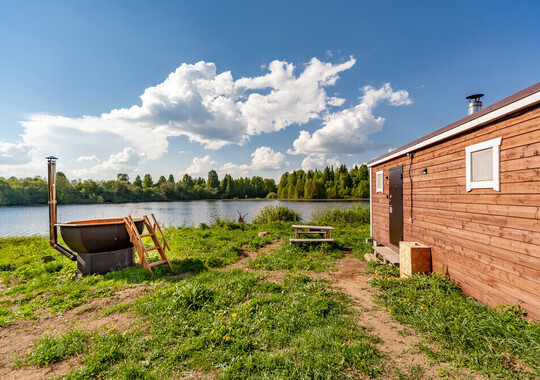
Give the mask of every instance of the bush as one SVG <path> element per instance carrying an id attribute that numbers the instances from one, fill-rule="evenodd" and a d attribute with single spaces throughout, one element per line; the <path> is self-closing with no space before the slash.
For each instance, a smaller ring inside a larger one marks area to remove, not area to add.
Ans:
<path id="1" fill-rule="evenodd" d="M 314 211 L 311 218 L 313 222 L 319 225 L 326 225 L 334 223 L 359 224 L 369 224 L 370 220 L 370 208 L 360 205 L 353 205 L 355 206 L 340 209 L 338 208 L 330 209 L 328 208 Z"/>
<path id="2" fill-rule="evenodd" d="M 277 199 L 278 197 L 278 196 L 275 192 L 271 192 L 267 194 L 266 198 L 269 199 Z"/>
<path id="3" fill-rule="evenodd" d="M 258 213 L 253 220 L 253 224 L 264 224 L 276 222 L 280 221 L 287 222 L 300 222 L 301 218 L 298 212 L 285 206 L 274 206 L 270 205 L 265 207 Z"/>

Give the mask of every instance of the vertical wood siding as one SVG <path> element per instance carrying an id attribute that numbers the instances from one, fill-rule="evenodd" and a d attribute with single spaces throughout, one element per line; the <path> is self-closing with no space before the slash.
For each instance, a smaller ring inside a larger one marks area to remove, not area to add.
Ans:
<path id="1" fill-rule="evenodd" d="M 533 318 L 540 319 L 540 107 L 522 114 L 478 129 L 416 152 L 411 170 L 413 185 L 413 223 L 409 222 L 411 202 L 409 172 L 410 160 L 406 155 L 372 167 L 372 210 L 373 236 L 377 241 L 389 246 L 388 180 L 384 180 L 384 193 L 375 193 L 375 173 L 384 169 L 384 177 L 388 176 L 390 167 L 403 165 L 404 241 L 417 241 L 432 247 L 433 271 L 441 271 L 446 267 L 450 276 L 461 284 L 465 293 L 491 306 L 502 304 L 517 304 L 527 310 Z M 490 189 L 476 189 L 466 192 L 465 162 L 465 147 L 502 136 L 500 157 L 501 177 L 501 192 Z M 424 167 L 428 170 L 427 174 L 421 174 Z"/>

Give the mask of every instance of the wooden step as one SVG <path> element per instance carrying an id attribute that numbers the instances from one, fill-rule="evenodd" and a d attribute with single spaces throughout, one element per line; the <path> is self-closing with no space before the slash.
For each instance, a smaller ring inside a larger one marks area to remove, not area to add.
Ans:
<path id="1" fill-rule="evenodd" d="M 154 262 L 148 264 L 149 267 L 153 267 L 159 265 L 167 263 L 167 260 L 162 260 Z"/>
<path id="2" fill-rule="evenodd" d="M 387 262 L 392 264 L 395 265 L 399 265 L 400 261 L 399 254 L 387 247 L 381 246 L 376 246 L 378 247 L 374 247 L 375 255 L 380 255 L 383 261 L 383 262 Z"/>
<path id="3" fill-rule="evenodd" d="M 379 260 L 375 255 L 370 253 L 366 253 L 364 256 L 365 261 L 369 262 L 370 261 L 379 261 Z"/>
<path id="4" fill-rule="evenodd" d="M 150 237 L 154 235 L 152 234 L 143 234 L 145 235 L 140 235 L 141 238 L 148 237 Z"/>
<path id="5" fill-rule="evenodd" d="M 146 247 L 146 251 L 150 251 L 157 250 L 160 248 L 156 246 L 153 247 L 147 248 Z"/>

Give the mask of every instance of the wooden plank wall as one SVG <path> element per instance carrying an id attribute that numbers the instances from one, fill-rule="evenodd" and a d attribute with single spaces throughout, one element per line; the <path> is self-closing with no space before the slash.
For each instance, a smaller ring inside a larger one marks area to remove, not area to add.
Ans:
<path id="1" fill-rule="evenodd" d="M 384 180 L 384 194 L 375 192 L 375 173 L 383 169 L 385 178 L 392 166 L 403 165 L 404 241 L 417 241 L 432 247 L 433 271 L 442 271 L 445 266 L 450 276 L 460 282 L 465 293 L 491 306 L 502 304 L 517 304 L 526 309 L 531 317 L 540 319 L 540 107 L 526 113 L 482 128 L 420 151 L 416 152 L 411 170 L 413 185 L 413 223 L 409 222 L 411 202 L 409 172 L 410 160 L 407 156 L 400 157 L 372 168 L 373 236 L 377 241 L 389 246 L 388 215 L 388 181 Z M 490 189 L 475 189 L 466 193 L 465 160 L 465 147 L 502 136 L 501 154 L 501 192 Z M 421 174 L 424 167 L 428 169 L 428 174 Z"/>

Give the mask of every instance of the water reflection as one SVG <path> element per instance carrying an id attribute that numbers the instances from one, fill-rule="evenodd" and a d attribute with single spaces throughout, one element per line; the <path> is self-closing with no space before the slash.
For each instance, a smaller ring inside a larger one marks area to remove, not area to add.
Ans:
<path id="1" fill-rule="evenodd" d="M 131 215 L 135 217 L 153 213 L 162 226 L 196 226 L 200 223 L 211 224 L 216 216 L 237 220 L 239 211 L 243 215 L 247 213 L 245 221 L 250 222 L 256 214 L 267 205 L 285 205 L 298 211 L 304 221 L 309 221 L 314 210 L 324 208 L 346 207 L 356 204 L 363 204 L 367 206 L 367 202 L 349 201 L 290 201 L 268 200 L 206 200 L 202 201 L 176 202 L 158 202 L 90 205 L 58 205 L 58 222 L 65 222 L 81 220 L 115 218 Z M 36 207 L 8 207 L 0 208 L 0 237 L 13 236 L 48 235 L 48 209 L 45 205 Z"/>

